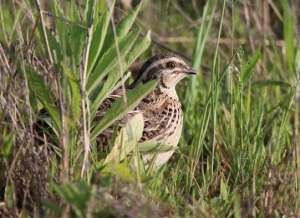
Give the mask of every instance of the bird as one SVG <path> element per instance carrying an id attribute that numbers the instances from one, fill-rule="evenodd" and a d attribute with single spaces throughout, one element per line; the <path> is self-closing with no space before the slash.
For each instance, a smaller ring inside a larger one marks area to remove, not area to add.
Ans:
<path id="1" fill-rule="evenodd" d="M 153 80 L 157 81 L 156 87 L 145 97 L 140 102 L 133 111 L 129 112 L 127 117 L 118 121 L 119 126 L 124 126 L 134 114 L 141 113 L 144 121 L 144 127 L 142 135 L 139 141 L 139 144 L 148 143 L 155 143 L 170 146 L 171 149 L 153 154 L 147 154 L 142 157 L 145 162 L 152 162 L 152 164 L 155 168 L 159 168 L 165 164 L 170 159 L 177 147 L 181 136 L 183 124 L 183 113 L 180 101 L 175 88 L 178 82 L 190 75 L 195 75 L 196 71 L 183 58 L 176 54 L 169 54 L 158 54 L 151 57 L 142 65 L 133 83 L 126 87 L 127 90 L 135 88 L 137 85 L 146 83 Z M 97 115 L 98 119 L 102 118 L 115 100 L 123 96 L 122 88 L 119 88 L 110 95 L 102 104 L 99 108 Z M 107 144 L 109 140 L 112 136 L 113 128 L 110 127 L 97 137 L 97 143 L 102 144 Z"/>

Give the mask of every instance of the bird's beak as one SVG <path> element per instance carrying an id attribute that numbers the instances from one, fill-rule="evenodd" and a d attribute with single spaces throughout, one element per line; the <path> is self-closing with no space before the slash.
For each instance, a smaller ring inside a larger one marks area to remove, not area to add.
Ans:
<path id="1" fill-rule="evenodd" d="M 196 75 L 197 73 L 195 69 L 191 68 L 188 69 L 184 72 L 189 75 Z"/>

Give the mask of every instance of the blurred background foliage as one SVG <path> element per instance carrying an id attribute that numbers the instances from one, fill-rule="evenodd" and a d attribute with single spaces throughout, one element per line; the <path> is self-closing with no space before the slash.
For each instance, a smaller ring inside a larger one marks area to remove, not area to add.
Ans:
<path id="1" fill-rule="evenodd" d="M 299 46 L 300 2 L 295 0 L 255 0 L 251 1 L 235 0 L 148 0 L 84 1 L 0 0 L 0 215 L 6 217 L 176 217 L 300 217 L 300 188 L 299 101 L 300 51 Z M 127 161 L 111 165 L 104 162 L 114 144 L 104 149 L 95 147 L 95 137 L 107 127 L 133 107 L 154 87 L 154 83 L 139 87 L 128 95 L 127 102 L 118 101 L 101 121 L 95 121 L 95 111 L 107 96 L 114 90 L 135 77 L 142 62 L 155 53 L 175 52 L 185 58 L 200 72 L 200 76 L 185 80 L 177 88 L 184 112 L 184 126 L 179 148 L 169 162 L 157 172 L 133 171 Z M 36 133 L 36 125 L 44 126 Z"/>

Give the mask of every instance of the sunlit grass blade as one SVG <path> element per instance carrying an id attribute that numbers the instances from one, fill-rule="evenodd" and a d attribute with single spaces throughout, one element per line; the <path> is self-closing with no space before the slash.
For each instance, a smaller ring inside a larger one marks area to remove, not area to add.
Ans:
<path id="1" fill-rule="evenodd" d="M 144 125 L 143 117 L 141 113 L 139 113 L 135 115 L 126 123 L 126 126 L 121 129 L 114 143 L 114 145 L 112 149 L 108 155 L 107 156 L 104 163 L 106 164 L 110 162 L 117 163 L 125 158 L 129 153 L 133 151 L 134 148 L 138 141 L 142 136 Z"/>

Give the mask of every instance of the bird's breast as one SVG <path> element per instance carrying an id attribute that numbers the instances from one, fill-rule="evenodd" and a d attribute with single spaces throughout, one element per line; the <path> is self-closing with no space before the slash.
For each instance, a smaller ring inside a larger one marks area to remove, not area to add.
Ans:
<path id="1" fill-rule="evenodd" d="M 183 116 L 180 102 L 176 99 L 165 96 L 159 96 L 155 98 L 151 98 L 143 101 L 142 107 L 142 111 L 144 118 L 144 127 L 143 136 L 141 140 L 142 142 L 149 141 L 153 141 L 164 144 L 168 145 L 177 146 L 181 135 L 182 127 Z M 153 101 L 149 100 L 153 99 Z"/>

